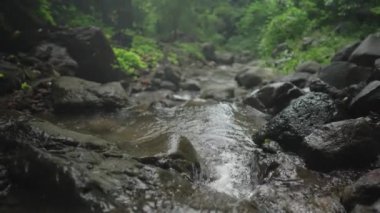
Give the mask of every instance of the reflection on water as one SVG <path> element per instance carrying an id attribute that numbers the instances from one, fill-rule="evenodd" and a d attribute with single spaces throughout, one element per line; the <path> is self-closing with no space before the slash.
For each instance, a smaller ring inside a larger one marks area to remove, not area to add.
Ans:
<path id="1" fill-rule="evenodd" d="M 84 132 L 93 134 L 115 142 L 130 155 L 139 156 L 153 155 L 162 152 L 166 152 L 168 148 L 167 139 L 167 135 L 179 135 L 187 137 L 191 142 L 197 151 L 204 166 L 210 174 L 212 178 L 204 184 L 217 191 L 241 198 L 245 198 L 252 191 L 250 181 L 250 171 L 247 163 L 252 155 L 253 144 L 250 138 L 255 127 L 251 125 L 255 123 L 254 118 L 249 116 L 246 109 L 235 105 L 226 103 L 210 104 L 205 104 L 200 105 L 190 105 L 173 108 L 162 108 L 158 107 L 149 111 L 138 112 L 137 110 L 126 110 L 110 115 L 84 116 L 78 119 L 78 115 L 74 118 L 59 118 L 60 122 L 63 126 Z"/>

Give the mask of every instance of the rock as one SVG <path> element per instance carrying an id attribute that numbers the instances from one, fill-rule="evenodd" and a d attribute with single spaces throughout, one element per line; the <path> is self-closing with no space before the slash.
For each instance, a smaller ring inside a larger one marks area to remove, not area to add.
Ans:
<path id="1" fill-rule="evenodd" d="M 304 144 L 307 150 L 304 154 L 307 164 L 310 168 L 322 170 L 330 170 L 339 168 L 350 168 L 367 166 L 376 159 L 377 155 L 380 154 L 380 143 L 377 142 L 380 135 L 380 126 L 368 118 L 359 118 L 357 119 L 353 119 L 330 123 L 314 130 L 309 136 L 305 137 Z"/>
<path id="2" fill-rule="evenodd" d="M 209 43 L 206 43 L 202 45 L 202 53 L 206 60 L 211 61 L 215 61 L 216 57 L 215 52 L 215 48 L 213 44 Z"/>
<path id="3" fill-rule="evenodd" d="M 161 81 L 160 84 L 160 89 L 165 89 L 173 91 L 178 91 L 178 89 L 177 85 L 169 81 Z"/>
<path id="4" fill-rule="evenodd" d="M 50 38 L 51 42 L 55 43 L 60 46 L 66 48 L 71 57 L 78 63 L 78 68 L 75 74 L 78 77 L 87 80 L 102 83 L 122 80 L 126 78 L 126 74 L 120 70 L 116 68 L 117 62 L 116 58 L 110 45 L 102 31 L 97 28 L 92 27 L 90 28 L 86 28 L 64 29 L 51 33 Z"/>
<path id="5" fill-rule="evenodd" d="M 346 212 L 343 206 L 339 201 L 339 197 L 335 194 L 336 188 L 340 188 L 349 182 L 343 176 L 330 174 L 321 174 L 307 169 L 302 159 L 295 155 L 289 154 L 279 151 L 272 153 L 263 153 L 259 151 L 255 153 L 251 163 L 252 175 L 254 187 L 250 199 L 256 201 L 261 209 L 267 209 L 267 212 L 316 212 L 320 213 L 327 212 Z"/>
<path id="6" fill-rule="evenodd" d="M 370 114 L 370 112 L 374 112 L 379 113 L 380 111 L 379 105 L 380 103 L 380 81 L 374 81 L 370 83 L 360 91 L 360 93 L 355 96 L 351 102 L 349 108 L 350 113 L 355 116 L 359 116 L 366 115 Z"/>
<path id="7" fill-rule="evenodd" d="M 198 81 L 191 79 L 186 80 L 185 82 L 181 82 L 180 84 L 180 88 L 183 90 L 196 91 L 200 91 L 201 89 L 200 83 Z"/>
<path id="8" fill-rule="evenodd" d="M 321 80 L 338 89 L 342 89 L 353 84 L 357 84 L 363 81 L 367 81 L 371 76 L 373 70 L 362 67 L 359 67 L 354 64 L 347 62 L 333 62 L 333 63 L 321 70 L 318 74 L 318 76 Z"/>
<path id="9" fill-rule="evenodd" d="M 155 150 L 156 153 L 149 153 L 148 156 L 140 157 L 136 157 L 135 159 L 146 164 L 154 165 L 165 169 L 170 168 L 174 169 L 180 173 L 186 174 L 189 178 L 194 179 L 200 175 L 201 169 L 201 164 L 199 160 L 199 156 L 191 143 L 186 137 L 174 135 L 169 136 L 165 134 L 158 137 L 143 143 L 145 145 L 140 145 L 142 148 L 146 146 L 157 146 L 157 144 L 161 144 L 159 149 Z"/>
<path id="10" fill-rule="evenodd" d="M 360 42 L 356 42 L 356 43 L 345 46 L 344 48 L 340 50 L 335 54 L 331 60 L 332 62 L 341 61 L 349 61 L 349 59 L 354 50 L 360 45 Z"/>
<path id="11" fill-rule="evenodd" d="M 215 62 L 219 64 L 230 65 L 232 65 L 233 64 L 235 60 L 235 56 L 231 53 L 223 52 L 216 52 L 215 55 Z"/>
<path id="12" fill-rule="evenodd" d="M 11 92 L 14 90 L 21 89 L 21 85 L 24 81 L 25 83 L 26 78 L 25 74 L 21 68 L 15 65 L 5 61 L 1 60 L 0 61 L 0 95 L 3 95 Z"/>
<path id="13" fill-rule="evenodd" d="M 180 71 L 178 67 L 169 66 L 165 66 L 164 69 L 164 75 L 162 79 L 168 81 L 169 81 L 175 84 L 175 85 L 179 85 L 179 84 L 181 80 L 181 76 Z"/>
<path id="14" fill-rule="evenodd" d="M 375 33 L 377 34 L 372 34 L 370 35 L 363 41 L 361 43 L 350 56 L 349 61 L 354 63 L 360 66 L 371 67 L 373 67 L 376 59 L 380 58 L 380 33 Z"/>
<path id="15" fill-rule="evenodd" d="M 210 84 L 212 85 L 207 85 L 206 87 L 202 89 L 200 97 L 206 99 L 212 99 L 220 101 L 227 101 L 235 97 L 234 90 L 235 92 L 235 88 L 233 86 L 229 87 L 227 87 L 224 85 L 218 85 Z"/>
<path id="16" fill-rule="evenodd" d="M 322 93 L 315 93 L 311 92 L 291 102 L 291 104 L 270 120 L 265 127 L 253 136 L 253 141 L 259 145 L 264 143 L 266 139 L 270 139 L 279 143 L 284 148 L 297 153 L 302 151 L 303 147 L 302 146 L 303 138 L 308 135 L 317 127 L 332 121 L 337 113 L 336 105 L 329 95 Z"/>
<path id="17" fill-rule="evenodd" d="M 261 75 L 261 71 L 262 73 L 264 69 L 257 67 L 253 68 L 252 68 L 244 70 L 238 74 L 236 75 L 235 80 L 237 81 L 238 85 L 248 89 L 252 88 L 261 84 L 263 80 Z"/>
<path id="18" fill-rule="evenodd" d="M 44 62 L 46 62 L 50 64 L 54 70 L 58 71 L 60 74 L 65 75 L 73 75 L 77 72 L 78 66 L 77 62 L 73 60 L 66 50 L 66 48 L 50 43 L 43 43 L 36 47 L 35 51 L 34 52 L 34 56 Z"/>
<path id="19" fill-rule="evenodd" d="M 359 178 L 356 182 L 346 188 L 342 197 L 342 200 L 347 209 L 350 210 L 356 206 L 356 211 L 360 208 L 371 208 L 362 206 L 369 206 L 373 204 L 377 204 L 372 206 L 376 209 L 379 210 L 378 204 L 379 205 L 380 191 L 380 169 L 376 169 L 369 172 L 363 176 Z M 367 211 L 370 212 L 379 212 L 377 211 Z"/>
<path id="20" fill-rule="evenodd" d="M 316 75 L 305 72 L 296 72 L 292 74 L 284 77 L 279 80 L 279 81 L 284 82 L 288 82 L 300 88 L 304 88 L 309 86 L 312 80 L 316 79 Z"/>
<path id="21" fill-rule="evenodd" d="M 256 90 L 250 94 L 244 99 L 244 103 L 253 107 L 261 111 L 266 112 L 271 114 L 275 114 L 279 112 L 286 107 L 287 107 L 291 100 L 295 99 L 303 95 L 303 92 L 291 83 L 283 83 L 274 83 L 267 85 L 260 89 Z"/>
<path id="22" fill-rule="evenodd" d="M 74 77 L 61 77 L 53 82 L 52 90 L 53 104 L 54 109 L 58 111 L 78 111 L 99 109 L 112 110 L 116 108 L 124 107 L 127 102 L 127 95 L 125 91 L 119 82 L 110 82 L 112 83 L 101 84 L 84 80 Z"/>
<path id="23" fill-rule="evenodd" d="M 375 68 L 376 70 L 380 71 L 380 59 L 376 59 L 375 64 L 374 62 Z"/>
<path id="24" fill-rule="evenodd" d="M 314 61 L 308 61 L 301 64 L 296 68 L 295 72 L 307 73 L 314 74 L 318 73 L 322 68 L 322 65 Z"/>

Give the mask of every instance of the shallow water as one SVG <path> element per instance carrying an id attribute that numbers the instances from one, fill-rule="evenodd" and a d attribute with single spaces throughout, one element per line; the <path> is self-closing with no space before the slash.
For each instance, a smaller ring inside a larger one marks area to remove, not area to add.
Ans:
<path id="1" fill-rule="evenodd" d="M 203 166 L 203 170 L 207 172 L 209 179 L 203 180 L 201 184 L 213 190 L 239 198 L 247 198 L 252 190 L 249 163 L 254 145 L 250 138 L 256 128 L 257 120 L 249 115 L 249 109 L 229 103 L 204 103 L 193 104 L 189 103 L 182 106 L 171 108 L 156 107 L 149 110 L 140 112 L 136 109 L 126 109 L 117 113 L 92 116 L 68 117 L 55 118 L 61 126 L 101 137 L 114 142 L 127 153 L 137 157 L 150 156 L 164 152 L 169 149 L 167 139 L 173 136 L 185 136 L 190 140 L 200 157 Z"/>

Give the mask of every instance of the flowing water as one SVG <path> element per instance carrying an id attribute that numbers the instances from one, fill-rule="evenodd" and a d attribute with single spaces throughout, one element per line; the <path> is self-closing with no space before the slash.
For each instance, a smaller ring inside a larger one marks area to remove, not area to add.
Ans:
<path id="1" fill-rule="evenodd" d="M 250 137 L 259 124 L 257 119 L 249 114 L 251 109 L 229 103 L 190 102 L 182 106 L 171 108 L 156 107 L 146 111 L 141 111 L 130 109 L 113 114 L 90 116 L 59 118 L 61 126 L 98 136 L 114 142 L 127 153 L 136 157 L 151 156 L 168 150 L 167 138 L 173 136 L 183 136 L 189 139 L 198 153 L 203 166 L 202 170 L 207 171 L 208 180 L 203 180 L 201 184 L 212 190 L 224 193 L 237 198 L 247 198 L 252 190 L 249 163 L 255 146 Z"/>

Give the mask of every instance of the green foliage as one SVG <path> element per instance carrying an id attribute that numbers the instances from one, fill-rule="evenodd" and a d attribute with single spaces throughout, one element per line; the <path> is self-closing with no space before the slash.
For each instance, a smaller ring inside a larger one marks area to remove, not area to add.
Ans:
<path id="1" fill-rule="evenodd" d="M 167 57 L 168 61 L 172 64 L 177 65 L 179 64 L 179 60 L 177 54 L 173 53 L 174 52 L 169 52 Z"/>
<path id="2" fill-rule="evenodd" d="M 0 79 L 5 77 L 5 74 L 0 72 Z"/>
<path id="3" fill-rule="evenodd" d="M 163 53 L 160 49 L 155 40 L 146 37 L 140 36 L 134 36 L 132 44 L 132 47 L 131 52 L 133 52 L 141 57 L 145 64 L 149 65 L 149 67 L 154 67 L 162 60 L 164 55 Z"/>
<path id="4" fill-rule="evenodd" d="M 21 85 L 21 89 L 26 91 L 31 89 L 31 87 L 27 82 L 23 82 Z"/>
<path id="5" fill-rule="evenodd" d="M 307 29 L 307 27 L 311 27 L 311 21 L 309 20 L 305 11 L 298 9 L 294 7 L 291 7 L 284 13 L 273 18 L 269 23 L 264 29 L 261 40 L 259 46 L 261 52 L 265 55 L 269 55 L 275 47 L 279 44 L 289 40 L 297 39 L 302 37 Z"/>
<path id="6" fill-rule="evenodd" d="M 55 21 L 52 15 L 51 9 L 51 5 L 50 0 L 38 0 L 38 4 L 39 6 L 37 10 L 37 15 L 40 17 L 48 23 L 52 25 L 55 25 Z"/>
<path id="7" fill-rule="evenodd" d="M 177 43 L 176 45 L 179 47 L 180 51 L 181 51 L 192 58 L 199 60 L 205 60 L 200 47 L 199 44 L 195 43 Z"/>
<path id="8" fill-rule="evenodd" d="M 315 61 L 322 64 L 328 64 L 333 55 L 340 49 L 346 45 L 351 43 L 355 41 L 355 37 L 348 36 L 344 36 L 334 33 L 328 33 L 333 30 L 330 28 L 326 28 L 319 32 L 318 32 L 311 36 L 318 41 L 318 44 L 312 46 L 306 49 L 302 48 L 302 42 L 298 40 L 288 42 L 290 47 L 290 51 L 286 51 L 276 59 L 283 59 L 282 63 L 277 64 L 277 68 L 283 73 L 288 73 L 294 71 L 297 66 L 302 63 L 310 60 Z"/>
<path id="9" fill-rule="evenodd" d="M 142 60 L 139 55 L 131 51 L 125 50 L 127 49 L 117 48 L 113 48 L 114 52 L 118 62 L 118 65 L 115 66 L 117 66 L 127 73 L 134 75 L 136 70 L 145 69 L 147 68 L 147 66 Z"/>

